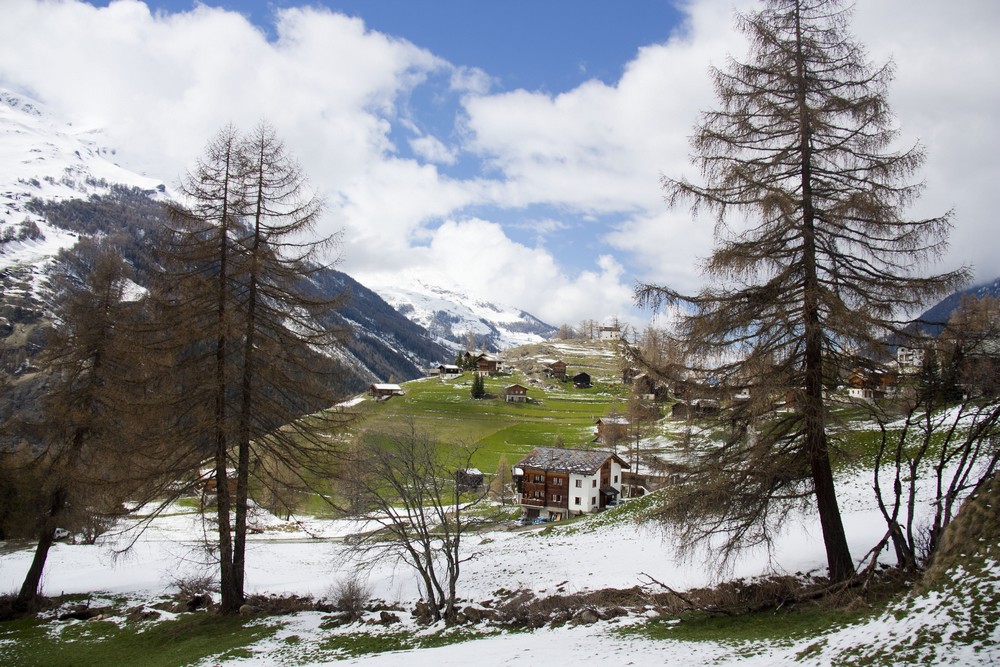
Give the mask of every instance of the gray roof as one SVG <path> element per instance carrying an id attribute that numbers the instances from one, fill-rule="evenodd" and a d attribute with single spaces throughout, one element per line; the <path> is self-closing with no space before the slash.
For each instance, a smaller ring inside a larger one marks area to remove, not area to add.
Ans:
<path id="1" fill-rule="evenodd" d="M 581 474 L 594 474 L 610 458 L 616 459 L 624 468 L 628 468 L 628 464 L 615 455 L 605 451 L 595 450 L 568 449 L 548 447 L 536 447 L 517 463 L 517 467 L 541 469 L 549 471 L 567 472 Z"/>

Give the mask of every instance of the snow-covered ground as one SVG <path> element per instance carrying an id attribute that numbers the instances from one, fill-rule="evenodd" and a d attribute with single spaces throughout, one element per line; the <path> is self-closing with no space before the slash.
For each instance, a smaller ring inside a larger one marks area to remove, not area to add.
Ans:
<path id="1" fill-rule="evenodd" d="M 749 577 L 769 573 L 823 572 L 825 559 L 818 523 L 807 510 L 786 523 L 772 552 L 750 551 L 729 570 L 721 573 L 703 556 L 681 561 L 675 556 L 670 535 L 655 526 L 614 523 L 594 528 L 584 524 L 497 531 L 469 537 L 464 544 L 472 560 L 465 564 L 459 584 L 460 598 L 478 603 L 496 598 L 499 590 L 529 590 L 541 595 L 632 587 L 643 582 L 644 573 L 679 590 L 708 585 L 729 577 Z M 642 620 L 641 616 L 583 626 L 548 628 L 529 633 L 502 634 L 438 648 L 375 655 L 349 660 L 347 664 L 396 665 L 497 665 L 579 660 L 612 661 L 635 665 L 745 664 L 760 665 L 789 661 L 810 642 L 748 650 L 745 646 L 707 642 L 690 643 L 621 635 L 616 629 Z M 104 592 L 139 600 L 156 598 L 175 589 L 180 579 L 214 573 L 200 544 L 205 527 L 198 515 L 176 506 L 154 521 L 126 556 L 115 559 L 111 552 L 115 540 L 96 546 L 57 543 L 49 556 L 43 588 L 47 594 Z M 328 596 L 337 585 L 353 575 L 355 563 L 343 538 L 365 528 L 355 521 L 284 521 L 262 512 L 254 520 L 262 532 L 251 537 L 248 553 L 247 592 Z M 889 614 L 860 626 L 846 628 L 824 637 L 807 664 L 831 664 L 829 657 L 882 636 L 907 637 L 907 623 L 941 624 L 943 634 L 962 626 L 954 618 L 954 605 L 928 597 L 902 623 Z M 251 647 L 254 657 L 235 660 L 232 664 L 309 664 L 309 647 L 336 630 L 320 628 L 323 615 L 311 612 L 269 621 L 283 626 L 276 635 Z M 853 554 L 864 555 L 883 533 L 884 527 L 870 500 L 870 480 L 861 474 L 839 479 L 842 510 Z M 416 578 L 403 564 L 383 560 L 366 569 L 371 596 L 410 607 L 420 598 Z M 28 566 L 31 550 L 6 550 L 0 560 L 0 590 L 15 591 Z M 978 650 L 965 645 L 949 653 L 955 664 L 989 664 L 1000 659 L 1000 632 L 994 628 L 992 641 Z M 404 612 L 403 627 L 420 632 Z M 994 583 L 1000 580 L 1000 564 L 993 563 Z M 294 634 L 296 652 L 284 640 Z"/>

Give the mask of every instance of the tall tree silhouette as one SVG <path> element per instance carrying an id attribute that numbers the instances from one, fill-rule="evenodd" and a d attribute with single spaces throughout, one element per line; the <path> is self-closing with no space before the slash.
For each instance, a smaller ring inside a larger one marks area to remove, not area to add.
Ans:
<path id="1" fill-rule="evenodd" d="M 893 151 L 897 133 L 886 97 L 893 65 L 873 67 L 848 30 L 849 12 L 839 0 L 768 0 L 761 10 L 738 16 L 737 26 L 751 44 L 747 62 L 730 59 L 724 68 L 711 70 L 720 108 L 703 113 L 691 142 L 704 184 L 666 177 L 662 182 L 670 205 L 685 201 L 716 216 L 716 246 L 704 266 L 712 285 L 687 298 L 666 286 L 642 285 L 637 289 L 637 302 L 655 308 L 685 300 L 694 307 L 679 328 L 693 364 L 730 386 L 749 389 L 751 398 L 732 415 L 733 435 L 722 449 L 705 458 L 688 491 L 677 496 L 674 515 L 688 518 L 689 537 L 727 534 L 726 550 L 767 540 L 789 502 L 813 495 L 820 520 L 831 578 L 841 580 L 855 572 L 835 493 L 824 388 L 852 355 L 877 345 L 883 336 L 899 327 L 896 318 L 932 297 L 952 290 L 967 278 L 965 270 L 924 277 L 918 271 L 944 250 L 951 214 L 911 221 L 904 214 L 923 186 L 907 181 L 924 162 L 922 147 Z M 773 410 L 776 399 L 792 395 L 796 410 L 778 416 Z"/>

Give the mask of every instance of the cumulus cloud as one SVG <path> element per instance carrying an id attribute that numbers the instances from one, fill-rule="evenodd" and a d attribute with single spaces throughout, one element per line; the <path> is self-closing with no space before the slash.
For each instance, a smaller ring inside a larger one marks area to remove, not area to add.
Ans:
<path id="1" fill-rule="evenodd" d="M 27 92 L 78 125 L 104 127 L 124 165 L 168 180 L 177 178 L 219 128 L 230 121 L 246 128 L 267 117 L 329 202 L 323 232 L 344 229 L 343 268 L 357 276 L 391 267 L 445 271 L 453 281 L 557 323 L 628 313 L 636 279 L 692 290 L 699 282 L 697 259 L 711 251 L 712 222 L 664 207 L 659 185 L 661 175 L 698 177 L 688 158 L 688 137 L 700 111 L 715 106 L 707 68 L 744 55 L 746 47 L 732 29 L 733 0 L 690 0 L 683 5 L 687 21 L 663 44 L 640 45 L 617 82 L 590 81 L 557 93 L 499 89 L 488 72 L 445 61 L 420 45 L 369 30 L 362 21 L 312 6 L 276 9 L 271 39 L 237 13 L 200 5 L 187 12 L 154 14 L 138 0 L 119 0 L 99 9 L 75 0 L 8 0 L 0 27 L 0 85 Z M 1000 255 L 992 250 L 992 188 L 999 179 L 1000 135 L 992 129 L 1000 103 L 999 43 L 990 32 L 1000 21 L 1000 4 L 965 1 L 947 4 L 926 0 L 858 2 L 854 31 L 877 61 L 893 55 L 898 69 L 890 97 L 902 127 L 902 145 L 919 139 L 927 147 L 926 194 L 914 214 L 956 210 L 950 265 L 973 262 L 983 280 L 1000 275 Z M 452 101 L 435 110 L 460 108 L 460 113 L 423 132 L 410 96 L 429 86 Z M 559 235 L 576 235 L 587 252 L 569 262 L 567 254 L 548 249 Z M 533 247 L 520 242 L 525 220 L 535 221 Z M 472 161 L 480 168 L 461 172 L 455 166 Z M 484 210 L 506 212 L 490 221 Z M 545 213 L 519 215 L 540 206 Z"/>
<path id="2" fill-rule="evenodd" d="M 472 217 L 465 220 L 447 220 L 435 230 L 426 247 L 420 249 L 417 263 L 406 268 L 423 267 L 432 275 L 443 272 L 447 279 L 459 284 L 468 292 L 496 302 L 514 305 L 535 315 L 544 314 L 544 318 L 551 323 L 574 323 L 586 318 L 598 318 L 621 313 L 631 297 L 631 288 L 622 265 L 611 255 L 600 256 L 592 268 L 571 275 L 546 249 L 526 246 L 511 240 L 500 224 Z"/>
<path id="3" fill-rule="evenodd" d="M 426 162 L 447 165 L 452 165 L 457 161 L 458 155 L 457 149 L 448 146 L 435 137 L 428 135 L 412 138 L 409 142 L 412 151 Z"/>

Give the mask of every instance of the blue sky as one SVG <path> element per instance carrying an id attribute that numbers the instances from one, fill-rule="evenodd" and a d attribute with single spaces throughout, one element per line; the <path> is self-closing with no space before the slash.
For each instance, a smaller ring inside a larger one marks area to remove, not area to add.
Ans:
<path id="1" fill-rule="evenodd" d="M 175 183 L 215 132 L 228 122 L 247 128 L 264 117 L 273 124 L 328 202 L 322 231 L 344 231 L 341 268 L 369 286 L 417 275 L 527 310 L 554 325 L 619 316 L 641 327 L 650 314 L 634 310 L 631 297 L 636 282 L 657 282 L 688 292 L 700 286 L 699 259 L 711 251 L 713 222 L 664 205 L 658 182 L 663 174 L 694 177 L 687 138 L 700 112 L 715 105 L 707 69 L 746 49 L 733 27 L 734 10 L 756 7 L 755 0 L 512 1 L 488 3 L 453 0 L 212 1 L 201 5 L 187 0 L 6 0 L 0 31 L 0 86 L 31 95 L 80 128 L 101 128 L 123 166 Z M 877 63 L 893 57 L 898 72 L 889 97 L 902 128 L 901 147 L 921 140 L 930 157 L 920 175 L 928 189 L 911 213 L 916 217 L 955 209 L 955 229 L 941 269 L 971 263 L 982 281 L 1000 275 L 991 197 L 1000 176 L 1000 135 L 994 128 L 1000 108 L 1000 42 L 992 32 L 1000 22 L 1000 3 L 960 0 L 857 0 L 853 31 Z"/>
<path id="2" fill-rule="evenodd" d="M 506 0 L 502 2 L 478 2 L 471 0 L 323 0 L 305 3 L 300 0 L 227 0 L 201 3 L 238 11 L 273 38 L 275 10 L 310 4 L 364 19 L 370 29 L 407 39 L 449 61 L 484 70 L 497 79 L 499 85 L 506 89 L 521 88 L 557 91 L 569 89 L 592 77 L 611 84 L 619 78 L 626 63 L 634 58 L 638 46 L 665 41 L 682 16 L 670 0 L 630 0 L 624 3 L 607 0 Z M 177 12 L 190 10 L 197 4 L 191 0 L 149 0 L 145 3 L 155 11 Z M 108 0 L 90 0 L 94 6 L 108 6 Z"/>

